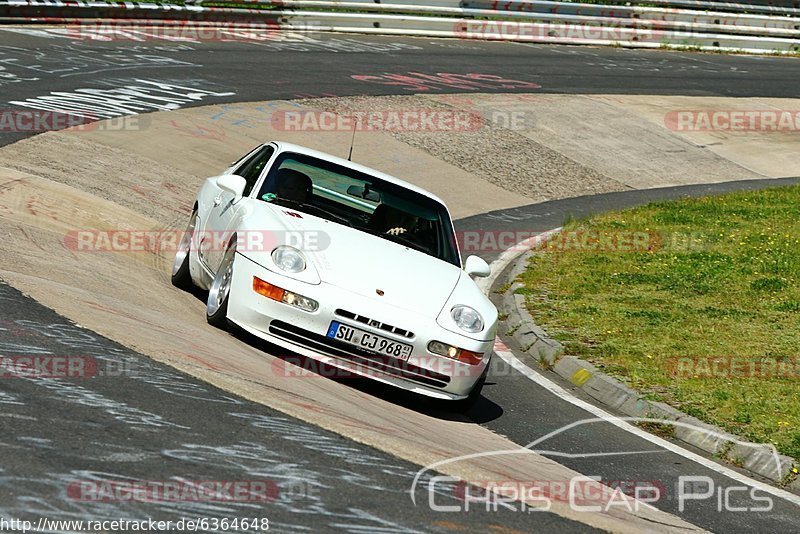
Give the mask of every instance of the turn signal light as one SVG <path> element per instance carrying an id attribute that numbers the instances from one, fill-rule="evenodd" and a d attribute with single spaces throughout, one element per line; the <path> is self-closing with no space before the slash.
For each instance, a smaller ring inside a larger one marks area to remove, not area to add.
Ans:
<path id="1" fill-rule="evenodd" d="M 257 277 L 253 277 L 253 290 L 256 292 L 273 300 L 282 301 L 285 291 L 284 289 L 273 285 Z"/>
<path id="2" fill-rule="evenodd" d="M 438 341 L 431 341 L 428 346 L 430 352 L 456 360 L 471 365 L 476 365 L 482 362 L 483 353 L 478 353 L 455 347 L 446 344 Z"/>
<path id="3" fill-rule="evenodd" d="M 319 306 L 317 301 L 312 299 L 286 290 L 277 286 L 271 284 L 257 277 L 253 277 L 253 290 L 258 293 L 271 299 L 277 301 L 293 306 L 308 312 L 313 312 L 317 310 Z"/>

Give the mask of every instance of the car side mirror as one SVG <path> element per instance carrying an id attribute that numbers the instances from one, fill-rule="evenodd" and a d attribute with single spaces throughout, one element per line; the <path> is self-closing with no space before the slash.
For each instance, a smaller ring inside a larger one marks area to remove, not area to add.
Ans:
<path id="1" fill-rule="evenodd" d="M 234 195 L 233 203 L 237 202 L 242 198 L 244 190 L 246 186 L 246 181 L 243 177 L 233 174 L 219 176 L 216 181 L 216 185 L 221 189 Z"/>
<path id="2" fill-rule="evenodd" d="M 464 270 L 468 275 L 478 277 L 486 277 L 491 274 L 491 270 L 486 261 L 479 257 L 471 254 L 466 260 L 464 266 Z"/>

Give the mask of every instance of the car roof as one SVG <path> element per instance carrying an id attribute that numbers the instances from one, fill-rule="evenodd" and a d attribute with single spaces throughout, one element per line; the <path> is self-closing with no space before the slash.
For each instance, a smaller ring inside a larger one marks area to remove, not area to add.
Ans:
<path id="1" fill-rule="evenodd" d="M 364 166 L 330 154 L 294 144 L 280 141 L 272 141 L 278 148 L 278 152 L 293 152 L 311 156 L 343 166 L 381 179 L 404 188 L 411 190 L 438 202 L 446 207 L 444 201 L 430 192 L 420 187 L 403 180 L 369 167 Z"/>

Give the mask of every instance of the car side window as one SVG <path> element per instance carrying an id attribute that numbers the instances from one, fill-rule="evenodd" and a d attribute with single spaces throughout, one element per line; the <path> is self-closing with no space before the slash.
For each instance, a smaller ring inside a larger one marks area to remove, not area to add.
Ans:
<path id="1" fill-rule="evenodd" d="M 247 184 L 242 195 L 248 196 L 257 182 L 268 161 L 272 156 L 274 151 L 274 147 L 268 145 L 257 151 L 237 168 L 234 173 L 244 178 Z"/>

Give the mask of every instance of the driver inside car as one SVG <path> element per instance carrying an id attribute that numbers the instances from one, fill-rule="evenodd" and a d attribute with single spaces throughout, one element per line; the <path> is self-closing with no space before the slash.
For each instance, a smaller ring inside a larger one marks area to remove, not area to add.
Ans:
<path id="1" fill-rule="evenodd" d="M 378 232 L 390 235 L 400 235 L 408 232 L 416 226 L 417 220 L 415 216 L 386 204 L 381 204 L 375 209 L 370 222 L 370 227 Z"/>
<path id="2" fill-rule="evenodd" d="M 276 193 L 279 198 L 297 202 L 305 203 L 310 199 L 312 190 L 312 181 L 307 175 L 299 171 L 288 168 L 284 168 L 279 170 L 277 177 L 277 189 Z"/>

